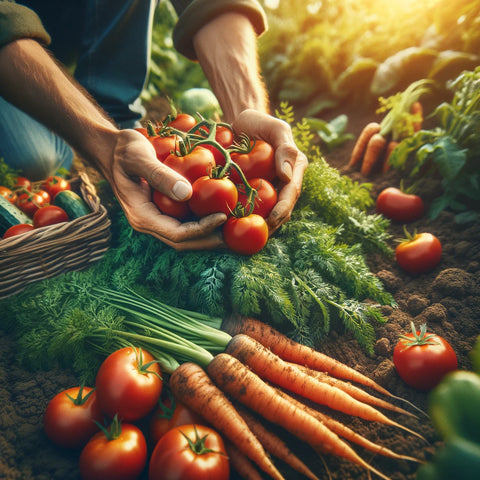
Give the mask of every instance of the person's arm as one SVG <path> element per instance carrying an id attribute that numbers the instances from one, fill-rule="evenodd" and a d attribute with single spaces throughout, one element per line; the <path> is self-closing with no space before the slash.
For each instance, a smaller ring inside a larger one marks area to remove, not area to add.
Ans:
<path id="1" fill-rule="evenodd" d="M 50 55 L 36 40 L 26 38 L 13 41 L 0 48 L 0 94 L 8 101 L 32 116 L 63 138 L 88 161 L 94 164 L 110 183 L 131 225 L 137 230 L 151 234 L 177 249 L 212 248 L 222 244 L 221 236 L 213 230 L 225 221 L 225 214 L 212 215 L 198 222 L 181 223 L 175 219 L 161 214 L 151 200 L 151 186 L 176 199 L 188 199 L 191 194 L 191 184 L 181 176 L 157 160 L 153 147 L 144 136 L 133 130 L 119 130 L 95 104 L 75 81 L 57 65 Z M 148 184 L 137 179 L 144 178 Z"/>
<path id="2" fill-rule="evenodd" d="M 195 53 L 224 112 L 225 120 L 232 123 L 235 131 L 247 133 L 250 137 L 265 140 L 274 147 L 277 174 L 283 185 L 279 193 L 279 200 L 267 220 L 271 233 L 289 219 L 301 191 L 303 176 L 308 164 L 306 156 L 299 151 L 294 141 L 290 125 L 270 115 L 267 97 L 260 73 L 257 55 L 257 35 L 251 20 L 241 12 L 229 12 L 218 15 L 197 31 L 193 38 Z"/>

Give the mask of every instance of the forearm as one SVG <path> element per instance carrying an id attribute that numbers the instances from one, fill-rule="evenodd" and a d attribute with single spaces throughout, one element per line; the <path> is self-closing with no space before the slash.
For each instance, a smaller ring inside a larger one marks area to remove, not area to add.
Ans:
<path id="1" fill-rule="evenodd" d="M 209 82 L 220 103 L 226 122 L 232 122 L 240 112 L 248 108 L 264 112 L 268 112 L 268 103 L 265 88 L 261 78 L 257 54 L 257 36 L 253 27 L 248 18 L 240 13 L 223 13 L 211 21 L 197 32 L 193 40 L 195 52 Z"/>
<path id="2" fill-rule="evenodd" d="M 117 129 L 113 124 L 88 96 L 86 92 L 64 73 L 48 53 L 37 41 L 30 39 L 20 39 L 6 45 L 0 49 L 0 94 L 8 101 L 32 116 L 63 138 L 76 150 L 95 165 L 105 174 L 107 169 L 105 162 L 109 162 L 115 143 Z"/>

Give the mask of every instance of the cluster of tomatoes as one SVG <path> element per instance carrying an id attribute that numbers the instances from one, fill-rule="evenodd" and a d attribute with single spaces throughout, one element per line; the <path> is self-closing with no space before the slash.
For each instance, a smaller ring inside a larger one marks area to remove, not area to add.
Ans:
<path id="1" fill-rule="evenodd" d="M 68 221 L 69 218 L 65 210 L 58 206 L 51 204 L 58 192 L 65 190 L 71 190 L 71 184 L 61 176 L 53 175 L 40 183 L 33 183 L 28 178 L 20 176 L 15 178 L 15 183 L 12 188 L 0 186 L 0 194 L 28 216 L 32 223 L 20 223 L 11 227 L 4 233 L 3 238 L 8 238 L 23 233 L 27 232 L 33 229 Z"/>
<path id="2" fill-rule="evenodd" d="M 82 480 L 95 480 L 111 478 L 135 479 L 148 469 L 148 480 L 186 480 L 196 479 L 229 480 L 230 466 L 222 437 L 198 416 L 166 394 L 159 365 L 150 353 L 139 348 L 125 347 L 114 352 L 105 359 L 97 372 L 95 387 L 74 387 L 61 392 L 54 396 L 47 406 L 44 416 L 44 430 L 51 441 L 64 448 L 80 449 L 79 468 Z"/>
<path id="3" fill-rule="evenodd" d="M 158 160 L 184 176 L 192 185 L 192 197 L 184 202 L 173 200 L 159 191 L 153 191 L 152 200 L 162 213 L 183 221 L 192 218 L 200 218 L 213 213 L 222 212 L 228 216 L 222 231 L 225 243 L 232 250 L 240 254 L 250 255 L 262 249 L 268 240 L 268 228 L 265 220 L 277 201 L 277 193 L 274 183 L 276 178 L 273 147 L 262 139 L 253 141 L 243 136 L 240 140 L 235 137 L 230 125 L 203 120 L 198 122 L 193 116 L 186 114 L 179 114 L 172 120 L 166 120 L 158 129 L 151 126 L 137 129 L 149 139 L 155 149 Z"/>
<path id="4" fill-rule="evenodd" d="M 399 266 L 408 273 L 415 274 L 421 274 L 432 270 L 438 265 L 441 259 L 442 249 L 440 240 L 434 235 L 427 232 L 411 234 L 405 229 L 406 238 L 396 247 L 395 254 L 396 260 Z M 393 221 L 400 223 L 409 223 L 419 219 L 423 216 L 425 210 L 423 201 L 421 197 L 415 194 L 406 192 L 400 188 L 388 187 L 381 192 L 376 200 L 376 207 L 377 211 Z"/>

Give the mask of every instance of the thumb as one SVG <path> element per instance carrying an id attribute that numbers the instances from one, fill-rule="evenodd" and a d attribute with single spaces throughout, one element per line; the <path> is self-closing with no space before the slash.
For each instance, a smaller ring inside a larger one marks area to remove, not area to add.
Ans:
<path id="1" fill-rule="evenodd" d="M 147 175 L 144 177 L 150 185 L 153 188 L 165 194 L 174 200 L 185 201 L 191 197 L 192 193 L 192 187 L 189 181 L 184 177 L 174 170 L 160 162 L 152 168 L 151 168 Z"/>

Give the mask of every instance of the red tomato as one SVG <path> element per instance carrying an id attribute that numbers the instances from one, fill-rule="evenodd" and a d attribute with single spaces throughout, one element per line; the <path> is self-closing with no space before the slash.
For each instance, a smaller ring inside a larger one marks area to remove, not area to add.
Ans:
<path id="1" fill-rule="evenodd" d="M 399 341 L 395 347 L 393 355 L 393 362 L 398 373 L 405 383 L 418 390 L 427 391 L 435 387 L 447 373 L 457 369 L 458 365 L 456 353 L 448 342 L 440 336 L 426 332 L 426 324 L 422 325 L 420 331 L 416 330 L 412 321 L 412 332 L 401 336 Z"/>
<path id="2" fill-rule="evenodd" d="M 47 205 L 40 208 L 34 213 L 33 218 L 33 226 L 37 228 L 60 223 L 65 222 L 69 220 L 67 213 L 60 207 L 53 205 Z"/>
<path id="3" fill-rule="evenodd" d="M 22 223 L 20 224 L 14 225 L 8 228 L 5 232 L 2 238 L 4 239 L 24 233 L 30 231 L 34 228 L 32 224 Z"/>
<path id="4" fill-rule="evenodd" d="M 198 178 L 207 175 L 215 165 L 215 160 L 212 152 L 201 146 L 197 146 L 188 154 L 181 156 L 173 154 L 168 155 L 164 161 L 164 164 L 171 168 L 179 173 L 192 183 Z"/>
<path id="5" fill-rule="evenodd" d="M 96 385 L 98 401 L 103 411 L 112 418 L 117 414 L 120 419 L 126 421 L 135 421 L 145 416 L 156 406 L 160 396 L 163 384 L 159 365 L 150 353 L 141 349 L 129 347 L 125 347 L 114 352 L 107 357 L 99 368 L 96 378 Z"/>
<path id="6" fill-rule="evenodd" d="M 167 157 L 178 149 L 178 137 L 173 135 L 169 136 L 162 136 L 158 135 L 150 137 L 150 141 L 154 148 L 156 152 L 157 158 L 163 163 Z"/>
<path id="7" fill-rule="evenodd" d="M 215 140 L 225 149 L 231 146 L 233 142 L 233 133 L 231 129 L 225 126 L 217 125 L 216 130 Z M 222 166 L 226 163 L 224 155 L 214 146 L 205 144 L 203 147 L 209 149 L 214 155 L 216 165 Z"/>
<path id="8" fill-rule="evenodd" d="M 423 200 L 418 195 L 408 194 L 399 189 L 390 186 L 382 191 L 377 198 L 376 203 L 376 211 L 395 222 L 406 223 L 414 221 L 422 217 L 424 210 Z"/>
<path id="9" fill-rule="evenodd" d="M 197 122 L 194 116 L 185 113 L 177 114 L 176 118 L 169 122 L 168 126 L 183 132 L 187 132 L 196 125 Z"/>
<path id="10" fill-rule="evenodd" d="M 149 138 L 149 133 L 147 128 L 143 127 L 137 127 L 133 129 L 144 135 L 147 138 Z"/>
<path id="11" fill-rule="evenodd" d="M 89 387 L 74 387 L 63 391 L 54 396 L 48 405 L 44 413 L 43 424 L 45 432 L 49 439 L 57 445 L 68 448 L 76 448 L 83 447 L 88 441 L 99 429 L 98 425 L 94 422 L 102 423 L 103 419 L 103 414 L 97 402 L 95 390 Z"/>
<path id="12" fill-rule="evenodd" d="M 177 427 L 166 433 L 155 446 L 149 464 L 149 480 L 228 480 L 230 473 L 230 465 L 221 436 L 214 430 L 206 426 L 189 424 Z M 188 441 L 185 436 L 192 442 L 193 446 Z"/>
<path id="13" fill-rule="evenodd" d="M 251 255 L 258 252 L 266 245 L 269 234 L 268 227 L 264 218 L 256 214 L 252 214 L 238 218 L 233 216 L 228 218 L 223 227 L 223 235 L 226 245 L 235 252 L 246 255 Z"/>
<path id="14" fill-rule="evenodd" d="M 80 476 L 84 480 L 131 480 L 139 478 L 147 462 L 147 447 L 145 438 L 140 429 L 134 425 L 126 423 L 121 425 L 115 420 L 108 432 L 100 431 L 92 437 L 82 450 L 79 461 Z"/>
<path id="15" fill-rule="evenodd" d="M 34 193 L 29 191 L 20 194 L 17 199 L 16 204 L 21 210 L 29 216 L 32 217 L 36 211 L 47 203 L 45 198 L 39 193 Z"/>
<path id="16" fill-rule="evenodd" d="M 154 445 L 159 441 L 162 436 L 175 427 L 188 424 L 201 424 L 205 422 L 198 414 L 192 411 L 183 404 L 175 400 L 172 402 L 172 398 L 168 398 L 161 402 L 152 417 L 149 425 L 150 429 L 150 436 Z"/>
<path id="17" fill-rule="evenodd" d="M 42 189 L 40 189 L 35 191 L 35 193 L 37 193 L 43 198 L 44 204 L 44 205 L 48 205 L 50 203 L 51 199 L 51 198 L 50 194 L 46 191 Z"/>
<path id="18" fill-rule="evenodd" d="M 274 151 L 272 146 L 266 142 L 261 140 L 256 140 L 251 152 L 247 154 L 233 153 L 231 155 L 232 160 L 240 167 L 247 179 L 256 178 L 263 178 L 272 181 L 276 176 L 274 156 Z M 230 178 L 236 183 L 241 183 L 241 179 L 235 168 L 232 168 L 230 172 Z"/>
<path id="19" fill-rule="evenodd" d="M 17 195 L 15 192 L 8 188 L 3 186 L 0 186 L 0 195 L 7 199 L 9 201 L 13 204 L 15 204 L 16 203 Z"/>
<path id="20" fill-rule="evenodd" d="M 191 212 L 187 201 L 177 201 L 172 199 L 166 195 L 159 191 L 154 190 L 153 195 L 153 201 L 160 211 L 166 215 L 182 220 L 188 217 Z"/>
<path id="21" fill-rule="evenodd" d="M 188 203 L 192 212 L 200 218 L 213 213 L 222 212 L 229 216 L 237 204 L 238 198 L 238 192 L 234 183 L 228 177 L 218 178 L 211 178 L 207 175 L 199 178 L 192 184 L 192 195 Z"/>
<path id="22" fill-rule="evenodd" d="M 16 177 L 15 182 L 13 189 L 16 190 L 20 189 L 31 190 L 31 182 L 28 178 L 20 176 Z"/>
<path id="23" fill-rule="evenodd" d="M 47 178 L 42 185 L 42 189 L 47 192 L 50 196 L 51 200 L 53 200 L 58 192 L 66 190 L 71 190 L 71 185 L 67 180 L 60 176 L 55 176 L 55 175 Z"/>
<path id="24" fill-rule="evenodd" d="M 267 218 L 274 206 L 276 205 L 278 196 L 277 192 L 271 183 L 264 179 L 256 178 L 248 181 L 249 185 L 257 191 L 257 196 L 254 203 L 254 209 L 250 213 L 254 213 L 266 218 Z M 239 194 L 238 201 L 245 207 L 247 203 L 247 196 L 245 192 L 245 187 L 243 184 L 238 186 Z"/>
<path id="25" fill-rule="evenodd" d="M 420 233 L 408 238 L 397 246 L 395 251 L 396 261 L 401 268 L 411 274 L 418 274 L 428 272 L 437 266 L 441 259 L 442 249 L 441 243 L 437 237 L 429 233 Z"/>

